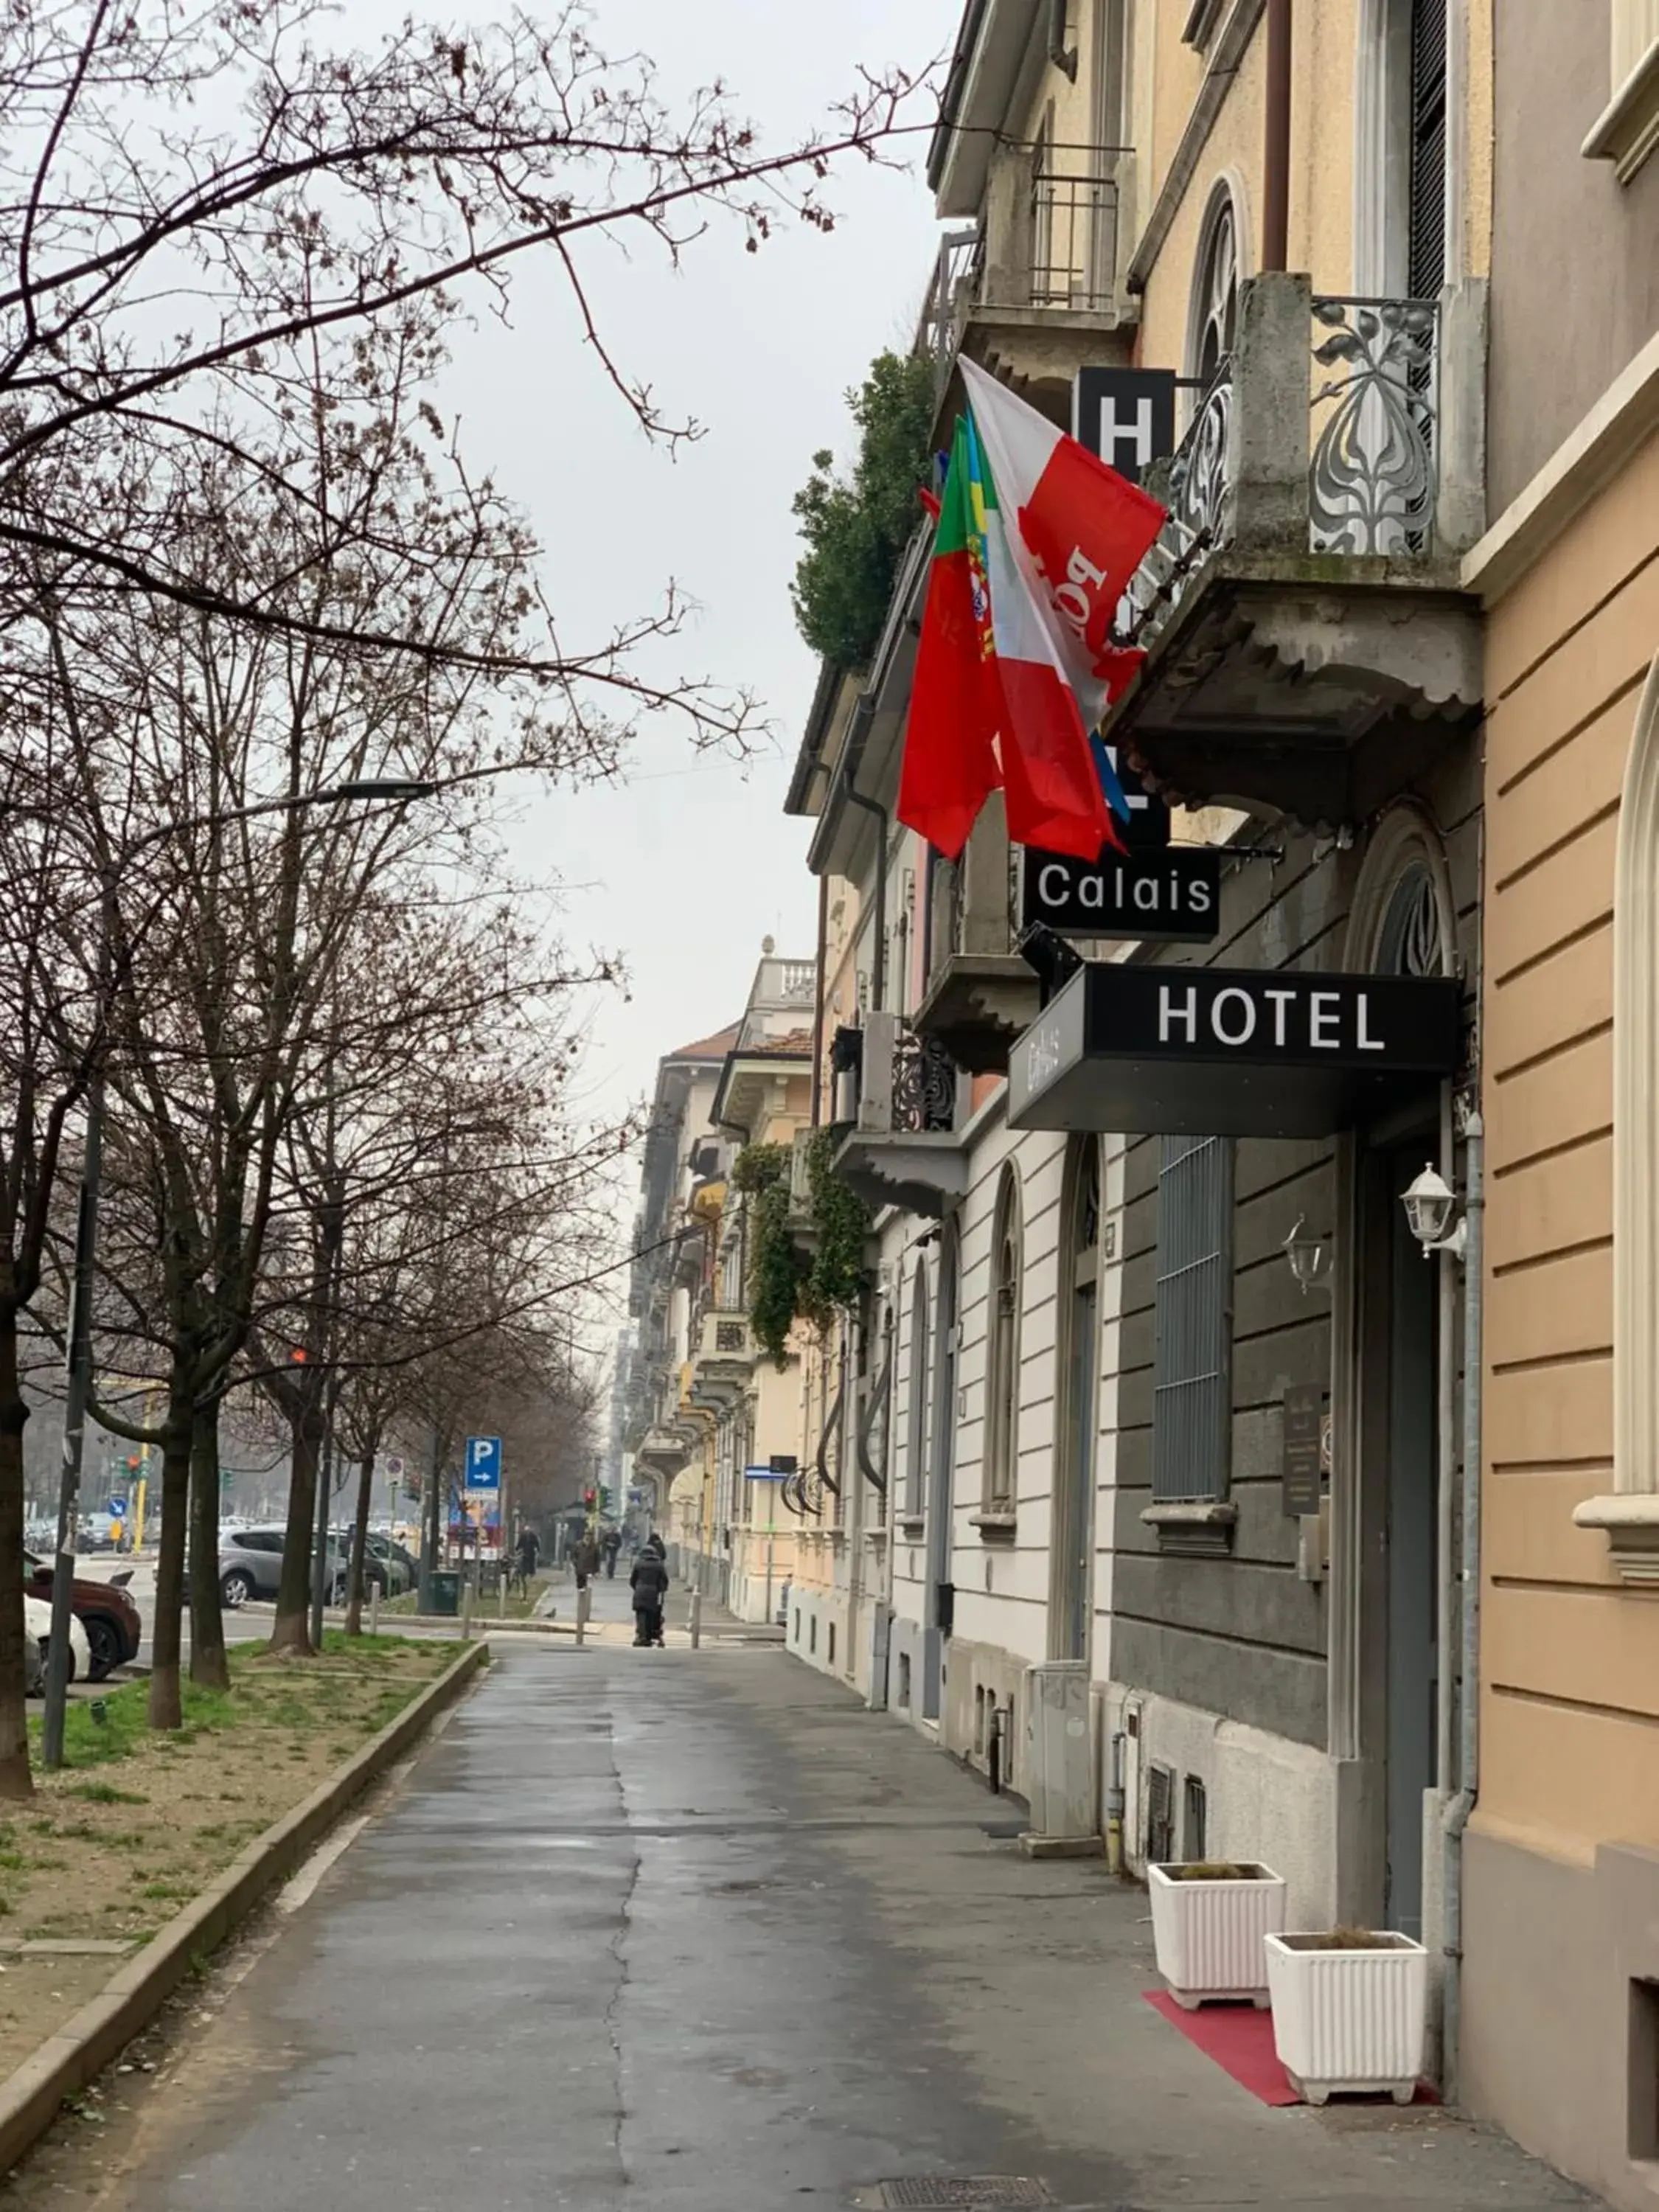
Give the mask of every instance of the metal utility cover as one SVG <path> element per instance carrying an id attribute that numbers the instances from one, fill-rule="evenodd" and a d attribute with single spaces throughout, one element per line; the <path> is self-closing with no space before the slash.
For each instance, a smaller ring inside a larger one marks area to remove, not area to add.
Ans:
<path id="1" fill-rule="evenodd" d="M 981 2208 L 1043 2206 L 1053 2203 L 1052 2194 L 1042 2181 L 1025 2177 L 970 2176 L 908 2177 L 881 2183 L 878 2200 L 884 2208 L 968 2208 L 968 2212 L 980 2212 Z"/>
<path id="2" fill-rule="evenodd" d="M 1077 973 L 1014 1045 L 1009 1066 L 1009 1125 L 1013 1127 L 1142 1133 L 1303 1138 L 1328 1135 L 1409 1101 L 1427 1085 L 1457 1073 L 1461 1053 L 1461 987 L 1455 979 L 1093 963 Z"/>

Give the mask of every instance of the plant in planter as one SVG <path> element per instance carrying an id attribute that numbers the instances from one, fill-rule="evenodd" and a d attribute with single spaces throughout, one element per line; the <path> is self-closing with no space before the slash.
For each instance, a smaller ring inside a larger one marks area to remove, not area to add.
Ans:
<path id="1" fill-rule="evenodd" d="M 1176 2002 L 1189 2010 L 1207 2001 L 1250 1999 L 1260 2009 L 1268 2003 L 1263 1940 L 1285 1924 L 1285 1881 L 1270 1869 L 1255 1863 L 1201 1861 L 1150 1865 L 1148 1875 L 1158 1966 Z"/>
<path id="2" fill-rule="evenodd" d="M 1423 2059 L 1427 1990 L 1427 1954 L 1423 1946 L 1401 1934 L 1340 1926 L 1326 1933 L 1268 1933 L 1264 1943 L 1277 2054 L 1293 2085 L 1309 2103 L 1323 2106 L 1332 2094 L 1390 2094 L 1398 2105 L 1410 2104 L 1415 2094 Z"/>

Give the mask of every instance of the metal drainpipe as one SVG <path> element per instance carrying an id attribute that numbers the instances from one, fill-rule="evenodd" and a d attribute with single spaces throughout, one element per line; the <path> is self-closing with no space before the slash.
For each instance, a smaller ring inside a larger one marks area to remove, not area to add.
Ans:
<path id="1" fill-rule="evenodd" d="M 1066 42 L 1069 0 L 1050 0 L 1047 46 L 1048 60 L 1074 82 L 1077 77 L 1079 58 L 1076 49 L 1067 47 Z"/>
<path id="2" fill-rule="evenodd" d="M 1261 265 L 1263 271 L 1282 271 L 1287 267 L 1292 70 L 1292 0 L 1267 0 L 1265 127 Z"/>
<path id="3" fill-rule="evenodd" d="M 822 1105 L 827 948 L 829 885 L 827 874 L 819 877 L 811 1100 L 811 1126 L 819 1127 Z"/>
<path id="4" fill-rule="evenodd" d="M 874 939 L 872 971 L 872 1008 L 877 1012 L 885 1007 L 885 927 L 890 817 L 886 807 L 857 790 L 856 777 L 862 761 L 874 708 L 873 698 L 867 690 L 860 696 L 844 763 L 842 779 L 848 802 L 876 818 L 878 831 L 875 892 Z"/>
<path id="5" fill-rule="evenodd" d="M 1482 1437 L 1484 1128 L 1479 1111 L 1472 1113 L 1465 1128 L 1466 1207 L 1463 1456 L 1460 1559 L 1462 1684 L 1458 1763 L 1458 1793 L 1447 1808 L 1443 1822 L 1445 1902 L 1443 2064 L 1448 2096 L 1455 2095 L 1460 2058 L 1463 1838 L 1479 1793 L 1479 1648 L 1480 1611 L 1480 1534 Z"/>
<path id="6" fill-rule="evenodd" d="M 1437 1653 L 1436 1789 L 1448 1801 L 1455 1788 L 1455 1674 L 1451 1661 L 1457 1622 L 1454 1555 L 1457 1488 L 1456 1310 L 1460 1285 L 1457 1264 L 1450 1254 L 1441 1254 L 1437 1261 L 1437 1552 L 1439 1566 L 1436 1633 Z M 1453 1088 L 1448 1082 L 1443 1096 L 1439 1169 L 1449 1186 L 1456 1182 Z"/>

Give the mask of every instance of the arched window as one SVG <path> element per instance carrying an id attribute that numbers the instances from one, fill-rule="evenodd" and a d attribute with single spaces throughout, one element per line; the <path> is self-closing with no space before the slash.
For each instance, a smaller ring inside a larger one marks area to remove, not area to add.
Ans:
<path id="1" fill-rule="evenodd" d="M 1659 664 L 1650 668 L 1636 720 L 1621 797 L 1615 866 L 1613 942 L 1613 1461 L 1612 1494 L 1585 1499 L 1574 1511 L 1577 1525 L 1605 1530 L 1614 1565 L 1625 1578 L 1646 1587 L 1659 1581 L 1659 1381 L 1656 1380 L 1656 1344 L 1659 1342 L 1659 1124 L 1653 1103 L 1659 1093 Z"/>
<path id="2" fill-rule="evenodd" d="M 1012 1516 L 1017 1500 L 1019 1351 L 1023 1243 L 1018 1178 L 1011 1167 L 1004 1170 L 994 1218 L 991 1280 L 982 1492 L 983 1512 L 996 1516 Z"/>
<path id="3" fill-rule="evenodd" d="M 922 1518 L 930 1369 L 930 1328 L 927 1272 L 925 1263 L 920 1263 L 915 1273 L 910 1308 L 909 1369 L 903 1510 L 904 1518 L 914 1521 Z"/>
<path id="4" fill-rule="evenodd" d="M 1238 205 L 1231 185 L 1224 179 L 1216 186 L 1205 216 L 1189 316 L 1188 372 L 1207 386 L 1233 350 L 1236 340 L 1241 248 Z"/>

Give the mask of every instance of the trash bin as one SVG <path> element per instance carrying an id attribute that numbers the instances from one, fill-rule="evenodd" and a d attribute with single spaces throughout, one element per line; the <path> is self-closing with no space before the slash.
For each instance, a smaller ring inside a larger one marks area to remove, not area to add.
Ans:
<path id="1" fill-rule="evenodd" d="M 459 1613 L 461 1583 L 460 1572 L 455 1570 L 434 1570 L 430 1578 L 432 1610 L 434 1614 L 454 1616 Z"/>

